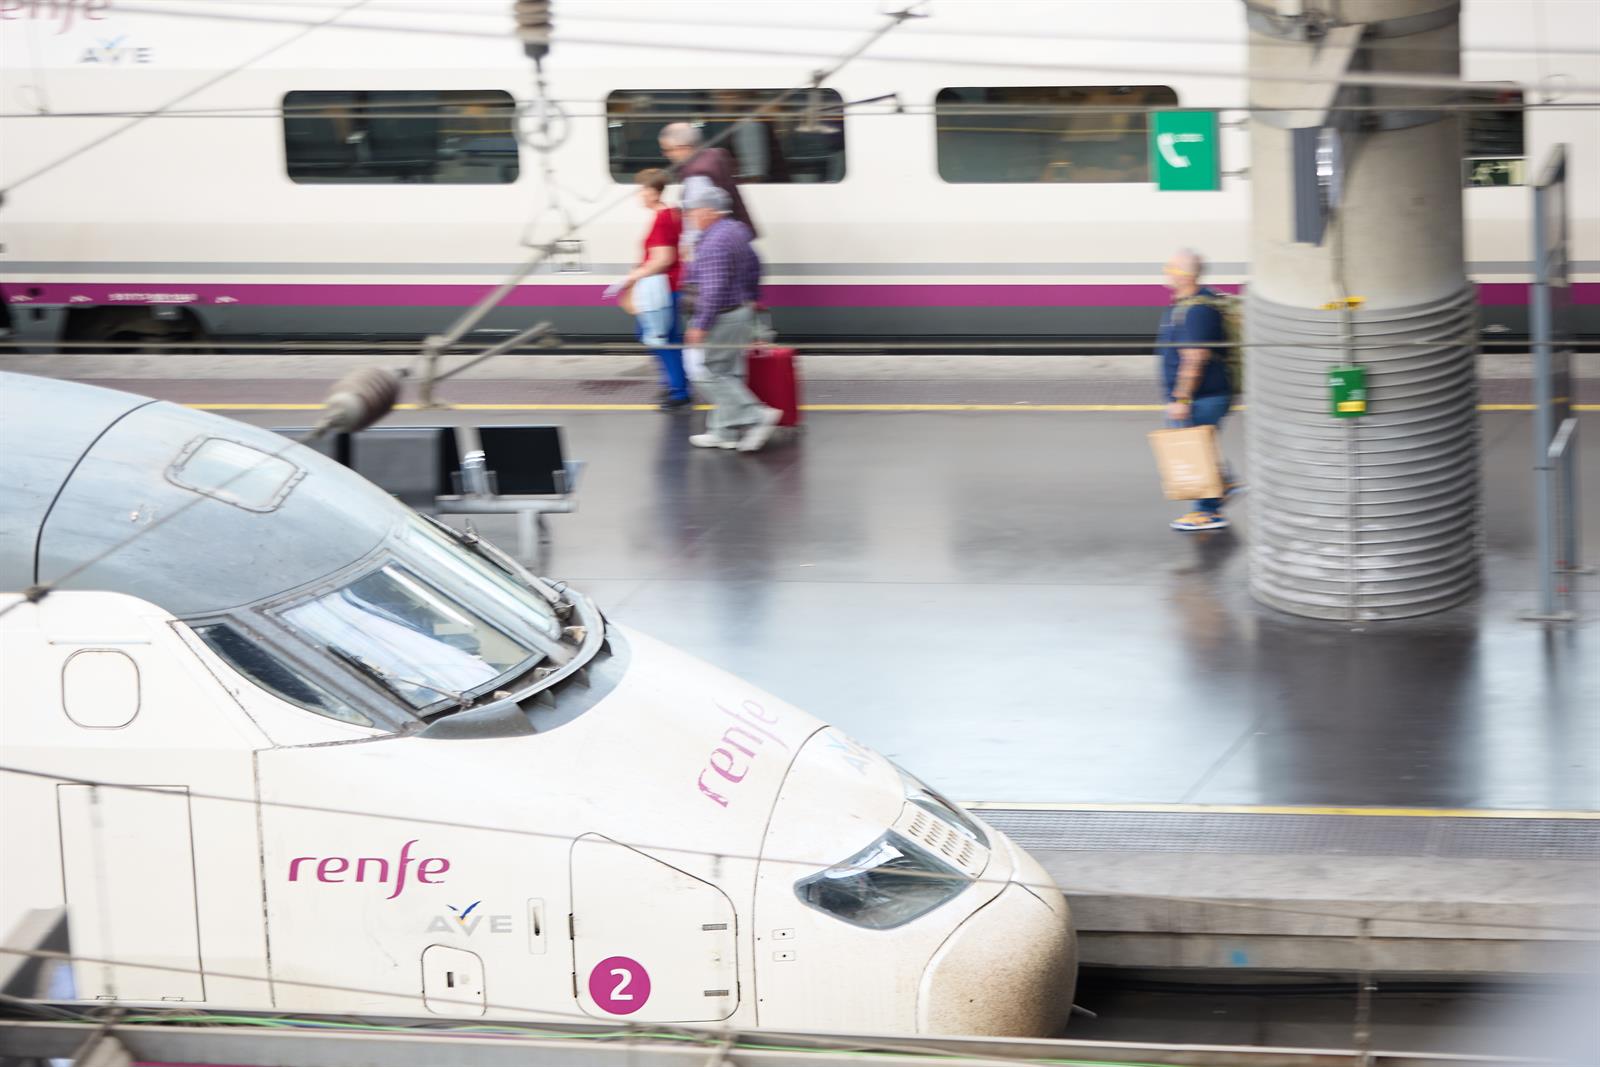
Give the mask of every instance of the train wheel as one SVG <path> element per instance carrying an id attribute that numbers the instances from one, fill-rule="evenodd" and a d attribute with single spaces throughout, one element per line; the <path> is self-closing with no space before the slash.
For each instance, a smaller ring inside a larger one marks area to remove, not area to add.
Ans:
<path id="1" fill-rule="evenodd" d="M 187 309 L 181 309 L 175 318 L 158 318 L 150 307 L 125 307 L 121 308 L 98 308 L 73 312 L 63 333 L 63 341 L 104 343 L 95 351 L 123 355 L 205 354 L 209 351 L 195 343 L 207 341 L 209 336 L 196 316 Z"/>

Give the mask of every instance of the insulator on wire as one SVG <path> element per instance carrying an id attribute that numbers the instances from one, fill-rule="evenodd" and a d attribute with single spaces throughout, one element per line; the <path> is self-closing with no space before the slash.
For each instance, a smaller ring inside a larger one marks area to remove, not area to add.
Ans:
<path id="1" fill-rule="evenodd" d="M 537 63 L 549 53 L 552 31 L 551 0 L 514 0 L 513 10 L 517 28 L 517 35 L 524 45 L 525 53 Z"/>
<path id="2" fill-rule="evenodd" d="M 367 428 L 392 410 L 400 396 L 401 380 L 397 372 L 381 367 L 366 367 L 352 372 L 335 384 L 324 403 L 324 413 L 316 428 L 315 435 L 330 432 L 352 433 Z"/>

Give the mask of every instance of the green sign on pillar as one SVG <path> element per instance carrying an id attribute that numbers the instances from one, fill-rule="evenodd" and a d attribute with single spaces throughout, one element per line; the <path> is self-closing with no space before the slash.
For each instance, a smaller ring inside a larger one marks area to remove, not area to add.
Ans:
<path id="1" fill-rule="evenodd" d="M 1365 369 L 1359 366 L 1331 367 L 1327 373 L 1330 391 L 1331 415 L 1336 418 L 1352 418 L 1366 415 L 1368 408 L 1368 396 Z"/>
<path id="2" fill-rule="evenodd" d="M 1159 111 L 1151 113 L 1149 156 L 1155 181 L 1161 191 L 1212 191 L 1220 189 L 1217 113 L 1208 111 Z"/>

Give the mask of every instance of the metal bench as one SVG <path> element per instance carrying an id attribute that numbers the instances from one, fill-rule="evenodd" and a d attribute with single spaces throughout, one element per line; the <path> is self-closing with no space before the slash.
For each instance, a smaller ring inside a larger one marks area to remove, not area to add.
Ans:
<path id="1" fill-rule="evenodd" d="M 518 522 L 518 558 L 537 567 L 550 543 L 546 515 L 576 511 L 576 491 L 584 463 L 565 459 L 561 430 L 558 426 L 518 425 L 495 425 L 482 427 L 460 426 L 455 431 L 461 461 L 452 481 L 453 494 L 437 497 L 437 510 L 443 514 L 515 514 Z"/>
<path id="2" fill-rule="evenodd" d="M 576 511 L 576 490 L 584 463 L 565 459 L 561 427 L 538 425 L 497 425 L 489 426 L 386 426 L 323 438 L 316 446 L 317 450 L 356 471 L 418 511 L 433 514 L 509 514 L 517 517 L 518 559 L 538 569 L 550 541 L 546 515 Z M 301 437 L 305 429 L 281 428 L 276 432 Z"/>

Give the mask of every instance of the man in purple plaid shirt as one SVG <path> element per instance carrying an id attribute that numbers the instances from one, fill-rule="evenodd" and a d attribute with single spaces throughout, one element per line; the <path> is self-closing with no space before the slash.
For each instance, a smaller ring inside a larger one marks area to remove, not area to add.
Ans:
<path id="1" fill-rule="evenodd" d="M 704 186 L 685 199 L 684 208 L 689 222 L 701 231 L 685 280 L 695 289 L 695 307 L 683 343 L 705 348 L 705 378 L 698 386 L 713 406 L 708 416 L 706 432 L 690 436 L 690 444 L 699 447 L 757 451 L 766 445 L 783 413 L 758 401 L 744 383 L 745 351 L 754 344 L 761 263 L 751 244 L 752 232 L 746 224 L 730 217 L 731 199 L 720 187 Z"/>

